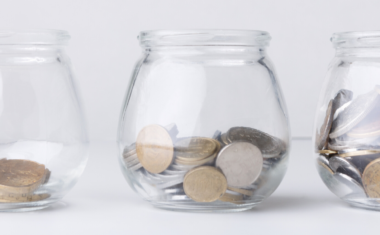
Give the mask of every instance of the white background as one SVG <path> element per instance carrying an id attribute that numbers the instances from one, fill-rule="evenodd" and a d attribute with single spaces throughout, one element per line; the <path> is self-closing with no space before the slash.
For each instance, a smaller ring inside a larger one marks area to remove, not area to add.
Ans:
<path id="1" fill-rule="evenodd" d="M 136 37 L 141 30 L 156 29 L 255 29 L 268 31 L 273 37 L 268 52 L 274 63 L 287 105 L 293 137 L 310 137 L 319 93 L 328 65 L 334 54 L 334 50 L 329 40 L 333 32 L 359 30 L 380 30 L 380 17 L 379 13 L 380 1 L 362 0 L 358 1 L 344 0 L 321 0 L 317 1 L 295 0 L 264 0 L 260 1 L 246 0 L 138 0 L 134 1 L 122 0 L 0 0 L 0 28 L 47 28 L 68 30 L 72 37 L 67 49 L 74 65 L 79 86 L 82 94 L 89 129 L 90 141 L 115 141 L 117 125 L 121 106 L 135 62 L 140 55 L 140 49 Z"/>

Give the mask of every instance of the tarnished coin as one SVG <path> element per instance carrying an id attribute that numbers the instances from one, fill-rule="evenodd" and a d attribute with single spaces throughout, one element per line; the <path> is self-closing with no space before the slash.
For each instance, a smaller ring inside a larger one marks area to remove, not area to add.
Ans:
<path id="1" fill-rule="evenodd" d="M 281 140 L 277 138 L 256 129 L 247 127 L 232 127 L 227 133 L 227 139 L 229 142 L 242 141 L 249 142 L 256 146 L 260 149 L 262 153 L 264 158 L 279 157 L 281 153 L 285 150 L 285 143 Z"/>
<path id="2" fill-rule="evenodd" d="M 200 202 L 212 202 L 217 200 L 226 192 L 227 186 L 227 181 L 225 177 L 222 172 L 214 167 L 208 166 L 202 166 L 193 169 L 186 174 L 184 178 L 183 185 L 186 195 L 195 201 Z"/>
<path id="3" fill-rule="evenodd" d="M 345 110 L 340 113 L 338 117 L 334 120 L 332 125 L 331 132 L 329 136 L 331 138 L 335 138 L 344 134 L 351 130 L 354 126 L 358 124 L 376 105 L 379 100 L 379 94 L 375 89 L 365 94 L 360 95 L 355 99 L 352 102 Z"/>
<path id="4" fill-rule="evenodd" d="M 351 130 L 347 133 L 348 136 L 354 138 L 363 138 L 380 137 L 380 102 L 378 102 L 378 103 L 374 109 L 359 123 Z"/>
<path id="5" fill-rule="evenodd" d="M 362 156 L 369 155 L 378 154 L 380 153 L 380 149 L 365 150 L 355 149 L 348 149 L 346 150 L 342 150 L 338 152 L 338 155 L 341 157 L 351 157 Z"/>
<path id="6" fill-rule="evenodd" d="M 45 180 L 45 166 L 36 162 L 27 160 L 9 159 L 10 160 L 3 159 L 5 160 L 0 161 L 0 192 L 6 193 L 23 194 L 29 194 L 38 188 Z"/>
<path id="7" fill-rule="evenodd" d="M 377 159 L 368 164 L 368 165 L 365 169 L 362 176 L 362 179 L 365 191 L 370 198 L 380 198 L 380 159 Z"/>
<path id="8" fill-rule="evenodd" d="M 317 137 L 317 144 L 318 150 L 320 150 L 324 149 L 327 144 L 328 138 L 333 120 L 333 111 L 332 113 L 333 105 L 333 100 L 330 100 L 330 101 L 327 108 L 325 116 L 324 121 L 320 129 L 319 133 Z"/>
<path id="9" fill-rule="evenodd" d="M 43 200 L 50 197 L 50 194 L 46 194 L 46 193 L 44 194 L 34 194 L 30 195 L 26 194 L 0 194 L 0 202 L 3 203 L 13 203 L 30 202 Z"/>
<path id="10" fill-rule="evenodd" d="M 252 144 L 247 142 L 233 142 L 222 149 L 217 156 L 216 165 L 223 172 L 227 179 L 228 185 L 238 187 L 243 187 L 251 185 L 259 176 L 262 170 L 263 166 L 263 157 L 261 152 L 259 148 Z"/>
<path id="11" fill-rule="evenodd" d="M 136 143 L 137 156 L 142 166 L 148 171 L 152 173 L 161 173 L 169 167 L 172 162 L 174 154 L 174 149 L 173 142 L 169 134 L 166 129 L 158 125 L 150 125 L 143 128 L 138 135 Z"/>
<path id="12" fill-rule="evenodd" d="M 219 142 L 213 139 L 204 137 L 191 137 L 189 138 L 185 138 L 181 139 L 176 143 L 175 148 L 177 152 L 176 153 L 176 157 L 179 159 L 186 161 L 194 161 L 201 160 L 210 156 L 215 153 L 217 146 Z"/>
<path id="13" fill-rule="evenodd" d="M 333 172 L 338 172 L 344 174 L 345 174 L 357 181 L 360 184 L 362 184 L 361 175 L 361 173 L 357 167 L 352 164 L 347 160 L 341 157 L 337 156 L 334 156 L 329 159 L 329 166 L 335 171 Z"/>

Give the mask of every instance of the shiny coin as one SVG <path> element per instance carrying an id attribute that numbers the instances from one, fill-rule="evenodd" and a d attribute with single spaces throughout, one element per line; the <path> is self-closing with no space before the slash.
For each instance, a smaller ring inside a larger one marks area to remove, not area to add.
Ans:
<path id="1" fill-rule="evenodd" d="M 242 141 L 249 142 L 256 146 L 260 149 L 262 153 L 265 158 L 275 157 L 279 157 L 285 149 L 285 143 L 281 140 L 275 137 L 269 135 L 259 130 L 247 127 L 232 127 L 227 133 L 227 139 L 229 142 Z"/>
<path id="2" fill-rule="evenodd" d="M 259 176 L 262 170 L 263 166 L 263 159 L 262 154 L 259 148 L 252 144 L 247 142 L 233 142 L 222 149 L 217 156 L 216 165 L 223 172 L 227 179 L 228 185 L 238 187 L 244 187 L 252 184 Z"/>
<path id="3" fill-rule="evenodd" d="M 221 135 L 221 131 L 217 130 L 217 132 L 216 130 L 212 138 L 213 139 L 218 140 L 219 139 Z"/>
<path id="4" fill-rule="evenodd" d="M 216 149 L 215 149 L 213 154 L 205 158 L 199 159 L 195 159 L 190 157 L 188 158 L 181 158 L 177 156 L 176 160 L 175 158 L 175 163 L 182 165 L 196 165 L 198 166 L 206 164 L 212 164 L 219 151 L 221 147 L 220 143 L 218 141 L 214 140 L 214 141 L 216 144 Z"/>
<path id="5" fill-rule="evenodd" d="M 362 179 L 365 191 L 370 198 L 380 198 L 380 159 L 377 159 L 368 164 L 368 165 L 365 169 L 362 176 Z"/>
<path id="6" fill-rule="evenodd" d="M 225 192 L 227 188 L 227 181 L 223 173 L 214 167 L 208 166 L 200 166 L 202 167 L 195 168 L 188 172 L 185 176 L 183 184 L 184 190 L 187 196 L 188 196 L 195 201 L 200 202 L 212 202 L 218 200 Z"/>
<path id="7" fill-rule="evenodd" d="M 31 195 L 25 194 L 6 194 L 4 195 L 0 195 L 0 202 L 3 203 L 13 203 L 30 202 L 43 200 L 50 197 L 50 194 L 35 194 Z"/>
<path id="8" fill-rule="evenodd" d="M 27 160 L 20 160 L 10 159 L 0 161 L 0 191 L 5 192 L 17 194 L 29 194 L 39 187 L 45 180 L 45 166 L 36 162 Z"/>
<path id="9" fill-rule="evenodd" d="M 247 189 L 237 188 L 229 186 L 227 186 L 227 189 L 231 191 L 232 191 L 248 196 L 252 196 L 253 192 L 252 188 L 251 190 Z"/>
<path id="10" fill-rule="evenodd" d="M 143 167 L 148 171 L 152 173 L 161 173 L 169 167 L 172 162 L 174 153 L 174 149 L 173 142 L 169 134 L 166 129 L 158 125 L 150 125 L 143 128 L 138 135 L 136 143 L 137 155 L 140 162 Z"/>
<path id="11" fill-rule="evenodd" d="M 351 149 L 347 149 L 349 150 L 342 150 L 338 152 L 338 155 L 341 157 L 351 157 L 360 156 L 376 154 L 380 153 L 380 151 L 379 149 L 367 150 Z"/>
<path id="12" fill-rule="evenodd" d="M 126 147 L 125 148 L 123 152 L 123 157 L 127 157 L 136 153 L 136 145 L 134 144 L 131 145 Z"/>
<path id="13" fill-rule="evenodd" d="M 237 204 L 241 204 L 244 197 L 242 194 L 230 191 L 226 191 L 219 199 L 220 201 L 232 203 Z"/>
<path id="14" fill-rule="evenodd" d="M 361 175 L 360 171 L 352 164 L 347 160 L 341 157 L 337 156 L 334 156 L 329 159 L 329 165 L 334 172 L 338 172 L 344 174 L 345 174 L 357 181 L 360 184 L 362 184 Z"/>
<path id="15" fill-rule="evenodd" d="M 221 135 L 221 140 L 224 145 L 228 145 L 229 143 L 229 141 L 227 139 L 227 133 L 225 133 Z"/>
<path id="16" fill-rule="evenodd" d="M 325 116 L 324 121 L 320 129 L 319 133 L 317 137 L 317 145 L 319 150 L 320 150 L 324 149 L 327 144 L 328 139 L 328 135 L 329 135 L 333 119 L 333 111 L 332 113 L 333 105 L 333 100 L 330 100 Z"/>
<path id="17" fill-rule="evenodd" d="M 335 154 L 338 152 L 334 150 L 318 150 L 317 153 L 324 154 Z"/>
<path id="18" fill-rule="evenodd" d="M 175 149 L 177 150 L 176 157 L 181 160 L 188 161 L 192 161 L 201 160 L 210 156 L 215 153 L 217 146 L 217 142 L 219 145 L 219 142 L 215 140 L 210 138 L 200 137 L 193 137 L 189 138 L 185 138 L 180 140 L 176 143 Z"/>
<path id="19" fill-rule="evenodd" d="M 352 102 L 346 109 L 339 114 L 339 115 L 333 122 L 330 135 L 328 136 L 331 138 L 335 138 L 344 134 L 348 132 L 366 116 L 375 107 L 377 102 L 379 102 L 379 93 L 374 90 L 367 93 L 359 96 L 355 99 Z"/>
<path id="20" fill-rule="evenodd" d="M 325 171 L 330 172 L 328 173 L 332 175 L 334 174 L 334 170 L 330 167 L 329 162 L 329 161 L 325 156 L 321 155 L 319 155 L 319 157 L 317 159 L 317 166 L 319 170 L 320 174 L 321 174 L 322 171 L 323 175 Z M 321 168 L 319 167 L 323 167 L 324 169 L 323 171 L 319 169 Z"/>

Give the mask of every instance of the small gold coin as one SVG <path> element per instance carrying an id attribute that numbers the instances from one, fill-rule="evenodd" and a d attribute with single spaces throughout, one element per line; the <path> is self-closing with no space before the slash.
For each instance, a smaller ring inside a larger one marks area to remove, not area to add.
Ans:
<path id="1" fill-rule="evenodd" d="M 227 193 L 225 193 L 218 199 L 221 201 L 228 202 L 236 204 L 241 204 L 243 199 L 243 194 L 234 194 L 226 192 Z"/>
<path id="2" fill-rule="evenodd" d="M 0 195 L 0 202 L 3 203 L 14 203 L 25 202 L 29 202 L 43 200 L 50 197 L 50 194 L 36 194 L 32 195 L 24 194 L 6 194 L 4 195 Z"/>
<path id="3" fill-rule="evenodd" d="M 232 187 L 231 186 L 227 186 L 227 189 L 231 191 L 235 192 L 248 196 L 252 196 L 253 192 L 253 190 L 244 189 Z"/>
<path id="4" fill-rule="evenodd" d="M 29 194 L 39 187 L 45 180 L 45 166 L 36 162 L 27 160 L 11 159 L 2 159 L 0 162 L 0 192 L 4 193 L 25 194 Z"/>
<path id="5" fill-rule="evenodd" d="M 176 147 L 175 147 L 177 152 L 176 155 L 177 158 L 186 161 L 195 161 L 203 159 L 208 157 L 214 153 L 217 147 L 217 141 L 213 139 L 204 137 L 192 137 L 188 138 L 185 138 L 180 140 L 176 143 Z"/>
<path id="6" fill-rule="evenodd" d="M 174 149 L 173 142 L 169 134 L 166 129 L 158 125 L 150 125 L 143 128 L 138 135 L 136 143 L 136 149 L 138 158 L 142 166 L 148 171 L 152 173 L 160 173 L 164 171 L 169 167 L 172 162 L 174 154 Z"/>
<path id="7" fill-rule="evenodd" d="M 185 175 L 183 185 L 185 193 L 189 197 L 193 200 L 199 202 L 212 202 L 217 200 L 226 192 L 227 186 L 227 181 L 225 177 L 221 171 L 214 167 L 208 166 L 201 166 L 191 170 Z"/>
<path id="8" fill-rule="evenodd" d="M 364 188 L 367 194 L 370 198 L 380 198 L 380 159 L 376 159 L 368 164 L 364 171 L 362 175 L 362 180 Z"/>
<path id="9" fill-rule="evenodd" d="M 336 154 L 337 152 L 338 151 L 330 150 L 318 150 L 317 153 L 324 154 Z"/>
<path id="10" fill-rule="evenodd" d="M 351 157 L 360 156 L 376 154 L 380 153 L 380 150 L 376 149 L 372 150 L 364 150 L 354 151 L 340 154 L 337 156 L 344 157 Z"/>

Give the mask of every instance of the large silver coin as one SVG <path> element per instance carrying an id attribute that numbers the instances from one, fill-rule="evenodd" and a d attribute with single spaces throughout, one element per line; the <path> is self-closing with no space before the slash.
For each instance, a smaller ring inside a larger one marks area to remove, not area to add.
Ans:
<path id="1" fill-rule="evenodd" d="M 252 144 L 247 142 L 235 142 L 228 145 L 222 149 L 217 156 L 216 165 L 219 169 L 220 168 L 226 177 L 228 186 L 245 187 L 251 185 L 259 176 L 262 170 L 263 164 L 263 159 L 262 154 L 259 148 Z"/>
<path id="2" fill-rule="evenodd" d="M 364 118 L 375 106 L 378 101 L 379 103 L 379 94 L 375 89 L 365 94 L 360 95 L 354 100 L 352 102 L 346 109 L 339 114 L 339 115 L 333 122 L 330 135 L 328 136 L 331 138 L 335 138 L 342 135 L 346 133 L 350 130 Z"/>
<path id="3" fill-rule="evenodd" d="M 227 133 L 227 139 L 229 142 L 242 141 L 249 142 L 256 146 L 260 149 L 262 153 L 264 158 L 279 157 L 285 150 L 285 143 L 281 140 L 277 138 L 256 129 L 247 127 L 232 127 Z"/>
<path id="4" fill-rule="evenodd" d="M 317 137 L 317 144 L 318 150 L 323 150 L 325 147 L 327 143 L 329 133 L 332 125 L 333 119 L 333 111 L 332 113 L 333 105 L 333 100 L 330 100 L 325 116 L 324 121 L 320 129 L 319 133 Z"/>
<path id="5" fill-rule="evenodd" d="M 344 174 L 345 174 L 357 181 L 362 186 L 361 173 L 358 168 L 357 168 L 347 160 L 341 157 L 337 156 L 334 156 L 329 159 L 329 163 L 330 167 L 335 171 L 333 172 L 338 172 Z"/>
<path id="6" fill-rule="evenodd" d="M 341 89 L 334 98 L 333 103 L 333 108 L 332 110 L 333 116 L 337 110 L 338 109 L 344 105 L 352 100 L 353 96 L 353 92 L 349 90 L 343 89 Z"/>

